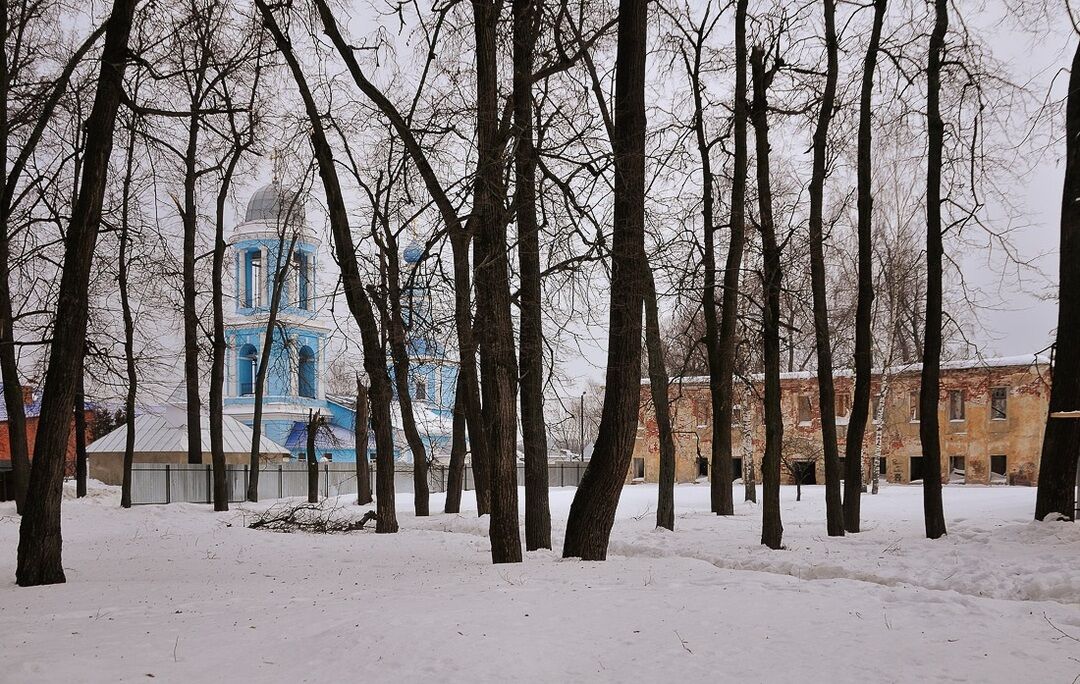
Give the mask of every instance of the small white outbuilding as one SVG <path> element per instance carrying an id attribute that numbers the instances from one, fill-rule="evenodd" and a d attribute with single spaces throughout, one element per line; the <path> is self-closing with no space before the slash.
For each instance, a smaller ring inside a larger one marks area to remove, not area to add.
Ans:
<path id="1" fill-rule="evenodd" d="M 170 403 L 160 410 L 147 412 L 137 416 L 135 422 L 134 463 L 188 463 L 187 415 L 185 407 Z M 126 440 L 126 425 L 122 425 L 87 446 L 90 477 L 107 484 L 121 485 L 123 474 L 123 462 Z M 239 464 L 249 463 L 252 434 L 251 428 L 225 414 L 222 418 L 223 432 L 223 449 L 226 463 Z M 290 455 L 286 448 L 263 436 L 259 439 L 261 460 L 279 460 Z M 209 417 L 204 411 L 200 418 L 202 463 L 211 463 Z"/>

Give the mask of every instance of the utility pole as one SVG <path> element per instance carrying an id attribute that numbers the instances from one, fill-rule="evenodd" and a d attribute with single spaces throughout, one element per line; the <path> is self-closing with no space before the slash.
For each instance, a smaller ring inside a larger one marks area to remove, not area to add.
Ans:
<path id="1" fill-rule="evenodd" d="M 579 434 L 580 454 L 580 458 L 583 463 L 584 460 L 585 439 L 584 436 L 584 406 L 585 392 L 583 391 L 580 397 L 579 404 Z"/>

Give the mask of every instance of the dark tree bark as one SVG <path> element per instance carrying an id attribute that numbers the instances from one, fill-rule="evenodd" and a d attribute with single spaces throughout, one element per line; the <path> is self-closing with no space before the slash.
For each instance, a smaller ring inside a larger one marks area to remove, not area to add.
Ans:
<path id="1" fill-rule="evenodd" d="M 195 272 L 197 223 L 196 186 L 198 176 L 197 161 L 199 157 L 199 135 L 202 124 L 200 113 L 202 78 L 200 74 L 193 79 L 196 89 L 190 104 L 191 110 L 188 125 L 188 138 L 184 158 L 184 198 L 182 211 L 183 237 L 182 272 L 182 297 L 184 349 L 184 375 L 185 379 L 188 451 L 188 464 L 198 464 L 202 462 L 201 426 L 201 401 L 199 385 L 200 364 L 199 351 L 199 314 L 197 310 L 197 289 Z"/>
<path id="2" fill-rule="evenodd" d="M 1059 312 L 1054 353 L 1053 376 L 1049 412 L 1080 410 L 1080 46 L 1073 57 L 1066 110 L 1066 158 L 1060 230 L 1059 283 Z M 1040 462 L 1035 517 L 1038 521 L 1055 512 L 1073 520 L 1075 513 L 1075 488 L 1078 453 L 1080 449 L 1080 420 L 1048 417 Z"/>
<path id="3" fill-rule="evenodd" d="M 657 296 L 652 272 L 646 272 L 644 277 L 646 284 L 646 294 L 644 299 L 646 327 L 646 342 L 651 394 L 658 430 L 660 451 L 659 460 L 658 497 L 656 519 L 657 527 L 663 527 L 673 531 L 675 518 L 674 497 L 675 473 L 675 448 L 672 427 L 669 393 L 669 379 L 666 368 L 660 329 Z"/>
<path id="4" fill-rule="evenodd" d="M 81 366 L 76 383 L 74 410 L 74 422 L 76 461 L 75 465 L 76 495 L 78 499 L 87 496 L 87 457 L 85 391 L 84 370 Z"/>
<path id="5" fill-rule="evenodd" d="M 118 286 L 124 331 L 124 352 L 127 386 L 125 397 L 125 447 L 124 451 L 121 502 L 123 508 L 131 508 L 132 471 L 136 433 L 135 428 L 135 418 L 138 378 L 134 348 L 134 322 L 130 302 L 129 275 L 130 259 L 128 253 L 130 242 L 130 213 L 131 187 L 133 179 L 134 152 L 136 133 L 136 128 L 133 122 L 129 131 L 125 161 L 125 174 L 122 186 L 122 199 L 119 240 L 118 263 Z"/>
<path id="6" fill-rule="evenodd" d="M 704 283 L 702 294 L 702 302 L 705 330 L 706 357 L 710 378 L 709 386 L 712 408 L 712 431 L 710 469 L 710 483 L 711 511 L 720 515 L 733 515 L 732 466 L 730 443 L 730 407 L 726 426 L 723 419 L 721 406 L 725 399 L 721 377 L 722 363 L 717 315 L 715 242 L 718 228 L 715 222 L 714 201 L 714 179 L 711 163 L 712 142 L 707 138 L 703 97 L 704 86 L 701 79 L 702 55 L 711 5 L 707 6 L 701 25 L 692 33 L 692 55 L 683 54 L 691 87 L 694 111 L 692 126 L 701 167 Z M 646 308 L 647 344 L 651 371 L 654 352 L 648 339 L 650 322 L 649 301 L 647 296 Z M 661 496 L 665 495 L 665 474 L 663 436 L 661 436 Z M 729 448 L 725 452 L 721 443 L 726 430 Z M 674 478 L 674 464 L 670 477 Z M 673 522 L 673 503 L 671 517 Z"/>
<path id="7" fill-rule="evenodd" d="M 763 254 L 763 278 L 764 300 L 763 327 L 765 442 L 762 464 L 763 518 L 761 543 L 773 549 L 781 549 L 783 530 L 780 509 L 780 473 L 783 433 L 783 420 L 781 412 L 779 307 L 782 277 L 780 256 L 782 252 L 777 242 L 773 217 L 769 160 L 770 154 L 767 91 L 775 73 L 776 63 L 767 71 L 765 67 L 766 54 L 760 46 L 754 46 L 750 57 L 753 86 L 753 100 L 749 115 L 755 131 L 756 147 L 759 215 Z"/>
<path id="8" fill-rule="evenodd" d="M 416 424 L 409 381 L 410 375 L 410 362 L 401 303 L 402 299 L 401 278 L 396 240 L 387 223 L 385 213 L 382 217 L 386 251 L 386 266 L 387 300 L 382 307 L 383 327 L 387 332 L 394 372 L 394 381 L 397 392 L 403 432 L 413 457 L 414 511 L 416 516 L 429 516 L 429 496 L 427 451 Z"/>
<path id="9" fill-rule="evenodd" d="M 825 180 L 827 175 L 828 131 L 835 105 L 838 67 L 838 43 L 835 25 L 835 0 L 823 0 L 827 63 L 825 84 L 813 137 L 812 175 L 809 187 L 810 208 L 809 229 L 810 265 L 816 347 L 820 418 L 824 460 L 827 531 L 828 536 L 844 536 L 844 528 L 841 495 L 841 478 L 837 439 L 832 353 L 828 314 L 828 294 L 825 277 L 823 214 Z"/>
<path id="10" fill-rule="evenodd" d="M 457 382 L 454 405 L 451 450 L 447 481 L 447 486 L 444 513 L 459 513 L 464 480 L 466 448 L 466 421 L 464 401 L 463 381 L 459 373 Z"/>
<path id="11" fill-rule="evenodd" d="M 223 287 L 226 246 L 224 232 L 226 207 L 233 177 L 240 160 L 252 141 L 244 141 L 237 130 L 233 117 L 230 113 L 230 126 L 233 134 L 232 146 L 224 165 L 216 198 L 215 209 L 215 236 L 212 260 L 212 300 L 213 318 L 212 359 L 209 394 L 209 424 L 211 455 L 213 474 L 213 498 L 215 511 L 229 511 L 229 491 L 224 451 L 223 421 L 224 369 L 227 350 L 224 321 L 224 298 Z M 258 480 L 258 463 L 249 472 L 249 489 L 252 482 Z M 221 91 L 226 105 L 231 111 L 232 102 L 226 87 Z"/>
<path id="12" fill-rule="evenodd" d="M 940 80 L 945 48 L 945 38 L 948 28 L 948 0 L 935 0 L 935 23 L 930 39 L 927 69 L 927 102 L 928 140 L 926 204 L 927 210 L 927 284 L 925 326 L 920 394 L 920 420 L 919 431 L 924 466 L 923 491 L 925 532 L 928 538 L 936 539 L 946 534 L 942 500 L 941 455 L 939 429 L 940 360 L 942 348 L 942 272 L 943 250 L 941 212 L 941 185 L 944 127 L 940 112 Z"/>
<path id="13" fill-rule="evenodd" d="M 872 305 L 874 297 L 873 274 L 872 211 L 872 97 L 875 72 L 887 0 L 874 0 L 874 15 L 870 39 L 864 61 L 861 89 L 857 147 L 858 285 L 855 326 L 854 393 L 845 446 L 845 478 L 843 508 L 844 526 L 848 532 L 860 532 L 860 509 L 863 467 L 863 442 L 870 409 L 870 400 L 872 365 Z"/>
<path id="14" fill-rule="evenodd" d="M 482 321 L 477 340 L 480 352 L 482 409 L 487 432 L 491 482 L 490 536 L 493 563 L 520 562 L 521 554 L 518 520 L 516 445 L 517 361 L 515 352 L 508 264 L 507 224 L 502 209 L 506 194 L 503 178 L 504 167 L 499 122 L 497 29 L 501 0 L 472 0 L 474 20 L 477 109 L 477 167 L 471 223 L 475 222 L 475 279 L 477 287 L 477 320 Z"/>
<path id="15" fill-rule="evenodd" d="M 606 389 L 599 430 L 593 453 L 571 505 L 563 551 L 563 557 L 579 557 L 585 560 L 604 560 L 616 509 L 631 458 L 636 432 L 640 398 L 641 338 L 646 265 L 644 249 L 644 167 L 646 118 L 644 90 L 648 27 L 646 0 L 620 0 L 619 6 L 614 118 L 612 145 L 615 169 L 614 188 L 614 218 Z"/>
<path id="16" fill-rule="evenodd" d="M 353 48 L 342 36 L 332 12 L 325 0 L 313 0 L 326 33 L 345 63 L 354 81 L 363 93 L 387 118 L 400 138 L 413 161 L 449 233 L 453 254 L 455 309 L 455 318 L 460 366 L 459 374 L 463 377 L 465 404 L 479 515 L 487 514 L 490 508 L 490 464 L 487 431 L 481 405 L 474 332 L 472 318 L 472 276 L 469 264 L 471 233 L 458 216 L 456 207 L 443 187 L 406 120 L 388 98 L 366 78 L 356 59 Z"/>
<path id="17" fill-rule="evenodd" d="M 386 359 L 372 305 L 365 291 L 356 260 L 356 249 L 349 226 L 348 216 L 341 190 L 332 150 L 326 137 L 320 114 L 293 48 L 264 0 L 256 0 L 256 5 L 279 50 L 287 63 L 302 99 L 312 130 L 312 142 L 324 188 L 331 228 L 348 306 L 360 329 L 365 368 L 370 382 L 369 395 L 376 446 L 376 461 L 377 533 L 395 533 L 398 529 L 395 506 L 394 485 L 393 441 L 390 409 L 392 394 Z"/>
<path id="18" fill-rule="evenodd" d="M 359 374 L 357 378 L 356 410 L 354 428 L 356 451 L 357 505 L 366 505 L 372 503 L 370 471 L 367 447 L 368 443 L 369 409 L 368 390 Z"/>
<path id="19" fill-rule="evenodd" d="M 731 429 L 733 410 L 735 352 L 737 339 L 736 324 L 738 318 L 740 275 L 745 238 L 745 198 L 748 170 L 748 164 L 746 80 L 747 60 L 746 21 L 748 0 L 737 0 L 735 20 L 735 91 L 733 121 L 733 136 L 734 142 L 731 199 L 730 234 L 724 272 L 722 306 L 716 353 L 717 365 L 710 382 L 713 408 L 712 475 L 712 503 L 714 512 L 723 515 L 732 515 L 731 475 L 733 467 Z M 752 484 L 746 491 L 756 497 Z"/>
<path id="20" fill-rule="evenodd" d="M 319 500 L 318 486 L 319 482 L 318 457 L 316 451 L 316 439 L 320 429 L 325 425 L 325 419 L 321 416 L 321 412 L 309 410 L 309 414 L 306 431 L 306 453 L 308 481 L 308 503 L 317 504 Z"/>
<path id="21" fill-rule="evenodd" d="M 533 135 L 532 83 L 536 40 L 543 12 L 543 0 L 514 0 L 513 87 L 514 131 L 516 141 L 514 205 L 517 219 L 520 280 L 520 391 L 521 419 L 525 466 L 525 533 L 527 551 L 551 547 L 546 428 L 543 403 L 544 375 L 540 250 L 536 198 L 536 153 Z"/>
<path id="22" fill-rule="evenodd" d="M 85 126 L 87 136 L 80 186 L 65 239 L 65 257 L 56 309 L 56 319 L 65 322 L 65 334 L 56 336 L 52 344 L 25 507 L 20 528 L 16 582 L 23 587 L 64 582 L 60 512 L 64 463 L 74 401 L 74 388 L 86 341 L 89 273 L 99 228 L 116 115 L 122 93 L 127 47 L 136 0 L 115 0 L 107 25 L 94 104 Z"/>
<path id="23" fill-rule="evenodd" d="M 67 89 L 75 69 L 89 50 L 104 33 L 107 24 L 101 24 L 79 47 L 72 55 L 59 76 L 47 92 L 32 128 L 18 153 L 7 168 L 0 205 L 0 379 L 8 421 L 8 444 L 12 467 L 13 486 L 17 512 L 22 514 L 30 475 L 30 464 L 23 390 L 17 363 L 14 333 L 14 315 L 10 285 L 10 241 L 12 237 L 11 216 L 17 188 L 27 164 L 42 138 L 56 108 Z M 9 68 L 7 50 L 0 50 L 0 152 L 5 160 L 9 159 L 11 126 L 9 104 L 9 96 L 14 76 Z M 9 45 L 10 14 L 7 0 L 0 0 L 0 29 L 5 47 Z"/>

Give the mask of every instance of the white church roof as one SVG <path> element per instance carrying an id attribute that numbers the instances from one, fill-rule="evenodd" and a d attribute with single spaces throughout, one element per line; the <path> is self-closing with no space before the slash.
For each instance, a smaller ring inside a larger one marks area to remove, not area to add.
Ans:
<path id="1" fill-rule="evenodd" d="M 136 439 L 134 449 L 135 453 L 160 452 L 186 452 L 188 447 L 186 409 L 182 406 L 170 404 L 160 413 L 145 413 L 136 417 L 135 424 Z M 249 453 L 253 430 L 234 418 L 224 414 L 222 418 L 223 436 L 223 452 L 228 453 Z M 116 453 L 125 451 L 126 426 L 122 425 L 87 446 L 87 453 Z M 261 435 L 260 442 L 260 454 L 288 454 L 287 449 Z M 209 415 L 204 412 L 201 416 L 201 443 L 203 453 L 210 453 Z"/>

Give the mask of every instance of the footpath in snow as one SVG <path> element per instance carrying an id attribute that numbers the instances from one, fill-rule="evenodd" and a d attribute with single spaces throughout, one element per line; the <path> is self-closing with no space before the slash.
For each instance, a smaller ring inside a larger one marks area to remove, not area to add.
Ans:
<path id="1" fill-rule="evenodd" d="M 3 660 L 0 682 L 65 681 L 415 681 L 439 678 L 448 681 L 929 681 L 1073 682 L 1080 671 L 1080 525 L 1031 522 L 1033 488 L 945 487 L 948 537 L 932 542 L 923 539 L 920 488 L 895 486 L 863 499 L 864 533 L 837 539 L 824 534 L 823 491 L 807 486 L 799 503 L 789 487 L 782 492 L 786 550 L 772 552 L 758 545 L 759 509 L 739 503 L 733 518 L 710 515 L 707 484 L 676 487 L 676 532 L 654 529 L 655 485 L 624 488 L 607 563 L 562 560 L 556 552 L 530 552 L 522 564 L 491 566 L 485 524 L 474 512 L 415 519 L 408 496 L 398 497 L 401 533 L 285 534 L 247 529 L 244 523 L 276 501 L 214 514 L 207 506 L 184 504 L 119 509 L 116 489 L 96 487 L 88 499 L 64 501 L 66 585 L 22 589 L 13 584 L 18 521 L 10 502 L 0 508 L 0 641 Z M 552 489 L 553 541 L 560 546 L 573 489 Z M 345 499 L 326 501 L 340 516 L 359 517 L 366 510 Z M 442 496 L 432 496 L 432 510 L 441 510 Z"/>

